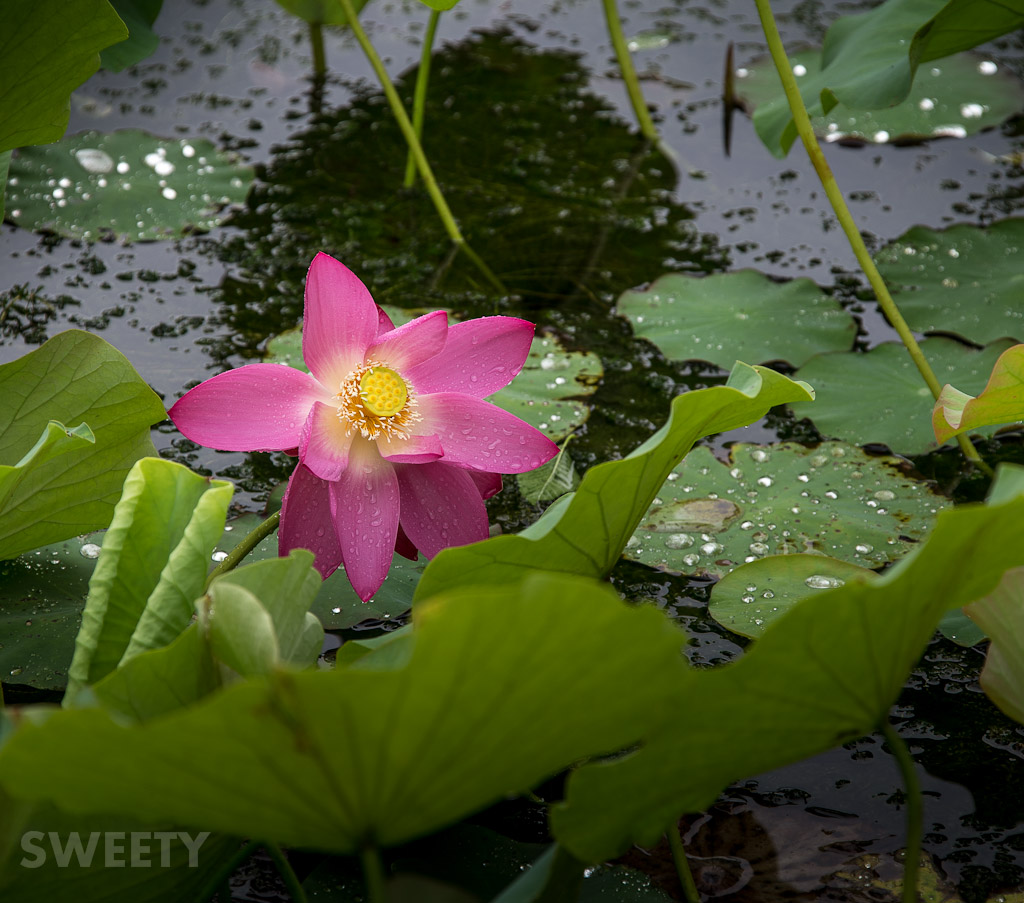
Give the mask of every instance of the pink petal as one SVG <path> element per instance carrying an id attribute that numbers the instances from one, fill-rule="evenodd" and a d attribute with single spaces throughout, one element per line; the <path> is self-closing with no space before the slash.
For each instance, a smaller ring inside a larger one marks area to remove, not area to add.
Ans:
<path id="1" fill-rule="evenodd" d="M 278 537 L 280 556 L 287 556 L 292 549 L 301 548 L 309 549 L 315 554 L 314 566 L 326 580 L 342 563 L 342 554 L 336 535 L 330 508 L 329 484 L 315 476 L 308 468 L 299 462 L 289 481 L 282 505 L 282 513 Z"/>
<path id="2" fill-rule="evenodd" d="M 393 330 L 395 328 L 393 322 L 383 307 L 377 305 L 378 321 L 377 335 L 379 336 L 386 332 Z"/>
<path id="3" fill-rule="evenodd" d="M 366 287 L 347 267 L 325 253 L 319 253 L 312 262 L 306 280 L 303 331 L 303 357 L 310 370 L 324 386 L 336 392 L 344 378 L 362 361 L 366 349 L 374 340 L 379 322 L 378 309 Z"/>
<path id="4" fill-rule="evenodd" d="M 443 450 L 441 444 L 436 435 L 429 436 L 412 436 L 407 439 L 394 439 L 389 442 L 382 439 L 377 440 L 378 450 L 385 459 L 393 463 L 420 464 L 438 460 L 443 456 Z"/>
<path id="5" fill-rule="evenodd" d="M 411 561 L 416 561 L 418 557 L 418 550 L 408 538 L 405 533 L 400 523 L 396 539 L 395 551 L 399 554 Z"/>
<path id="6" fill-rule="evenodd" d="M 497 316 L 482 318 L 456 323 L 449 328 L 446 343 L 441 352 L 410 369 L 408 375 L 420 393 L 457 392 L 483 398 L 506 386 L 521 370 L 527 358 L 535 328 L 533 324 L 518 318 Z"/>
<path id="7" fill-rule="evenodd" d="M 519 473 L 535 469 L 553 457 L 558 451 L 557 446 L 539 431 L 513 415 L 494 405 L 469 395 L 446 392 L 420 397 L 419 410 L 424 419 L 417 427 L 426 433 L 437 433 L 444 450 L 444 462 L 476 470 L 500 473 Z"/>
<path id="8" fill-rule="evenodd" d="M 448 331 L 446 311 L 433 311 L 380 336 L 366 352 L 366 359 L 380 361 L 400 372 L 404 373 L 424 361 L 437 355 L 445 346 Z"/>
<path id="9" fill-rule="evenodd" d="M 467 472 L 475 482 L 483 500 L 489 499 L 502 490 L 502 478 L 500 474 L 469 470 Z"/>
<path id="10" fill-rule="evenodd" d="M 171 407 L 169 415 L 184 436 L 204 446 L 231 451 L 263 451 L 288 449 L 298 445 L 303 424 L 312 405 L 327 394 L 311 375 L 280 364 L 251 364 L 219 374 L 189 391 Z"/>
<path id="11" fill-rule="evenodd" d="M 467 471 L 439 462 L 422 465 L 407 465 L 396 468 L 401 494 L 401 518 L 402 528 L 414 545 L 430 559 L 445 547 L 461 545 L 486 539 L 489 533 L 487 514 L 477 486 Z"/>
<path id="12" fill-rule="evenodd" d="M 348 466 L 338 481 L 329 483 L 332 516 L 347 575 L 360 598 L 365 602 L 378 590 L 387 575 L 395 550 L 399 518 L 399 485 L 393 466 L 379 457 L 375 444 L 359 436 L 354 439 L 350 453 Z"/>
<path id="13" fill-rule="evenodd" d="M 350 448 L 353 438 L 338 418 L 336 407 L 316 401 L 303 427 L 299 455 L 301 462 L 321 480 L 333 481 L 338 479 L 347 466 Z"/>

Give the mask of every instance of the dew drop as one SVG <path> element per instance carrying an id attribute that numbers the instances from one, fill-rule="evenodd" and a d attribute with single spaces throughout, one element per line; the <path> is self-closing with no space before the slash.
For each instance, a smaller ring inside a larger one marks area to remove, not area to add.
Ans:
<path id="1" fill-rule="evenodd" d="M 224 561 L 228 556 L 227 552 L 221 550 L 217 550 L 212 553 L 211 558 L 213 561 L 218 562 Z"/>
<path id="2" fill-rule="evenodd" d="M 93 543 L 84 543 L 80 549 L 80 554 L 84 557 L 90 559 L 95 559 L 99 557 L 102 548 L 97 544 Z"/>
<path id="3" fill-rule="evenodd" d="M 844 581 L 840 578 L 824 575 L 811 575 L 804 580 L 805 584 L 809 587 L 819 589 L 835 588 L 844 585 Z"/>

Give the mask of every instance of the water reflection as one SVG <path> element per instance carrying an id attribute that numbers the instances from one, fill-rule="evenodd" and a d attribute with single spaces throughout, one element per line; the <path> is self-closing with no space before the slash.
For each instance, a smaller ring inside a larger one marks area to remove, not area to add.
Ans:
<path id="1" fill-rule="evenodd" d="M 246 211 L 233 222 L 240 230 L 215 246 L 217 255 L 232 264 L 234 274 L 219 287 L 220 316 L 236 335 L 235 342 L 215 344 L 210 351 L 219 360 L 240 353 L 256 356 L 265 337 L 295 325 L 301 315 L 302 285 L 308 260 L 321 248 L 343 260 L 370 285 L 377 301 L 408 307 L 445 306 L 462 316 L 479 316 L 513 308 L 543 322 L 544 308 L 581 309 L 610 303 L 620 290 L 652 279 L 666 270 L 709 271 L 722 268 L 724 257 L 714 238 L 696 233 L 691 211 L 673 199 L 675 176 L 669 163 L 641 143 L 605 100 L 587 91 L 587 75 L 574 54 L 556 51 L 541 52 L 504 30 L 482 33 L 438 53 L 433 64 L 424 145 L 442 188 L 468 240 L 517 298 L 497 300 L 473 266 L 455 253 L 423 189 L 401 189 L 407 148 L 380 94 L 364 93 L 346 108 L 328 111 L 277 151 L 251 194 Z M 403 98 L 411 94 L 414 71 L 397 83 Z"/>

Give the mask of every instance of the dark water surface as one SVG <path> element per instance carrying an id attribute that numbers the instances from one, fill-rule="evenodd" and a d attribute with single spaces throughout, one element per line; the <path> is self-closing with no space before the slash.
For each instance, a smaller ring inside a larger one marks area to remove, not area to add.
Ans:
<path id="1" fill-rule="evenodd" d="M 498 300 L 462 257 L 456 259 L 425 193 L 400 188 L 406 150 L 363 56 L 348 33 L 327 33 L 328 77 L 320 113 L 311 112 L 309 43 L 303 26 L 268 0 L 174 0 L 156 23 L 164 42 L 154 56 L 123 74 L 100 73 L 75 94 L 70 130 L 142 128 L 167 137 L 206 137 L 256 166 L 257 178 L 246 205 L 224 227 L 173 242 L 88 244 L 0 227 L 0 363 L 14 359 L 66 327 L 94 330 L 121 349 L 169 405 L 189 386 L 227 367 L 260 358 L 267 338 L 298 324 L 305 270 L 318 249 L 340 258 L 366 282 L 378 302 L 412 308 L 445 306 L 462 318 L 504 312 L 528 317 L 569 347 L 597 352 L 606 370 L 590 419 L 569 449 L 579 469 L 628 453 L 664 421 L 673 394 L 725 380 L 710 364 L 669 362 L 609 311 L 619 293 L 670 271 L 709 273 L 751 266 L 777 276 L 810 275 L 860 316 L 863 347 L 894 337 L 871 303 L 862 299 L 853 257 L 801 152 L 779 162 L 766 152 L 745 116 L 734 121 L 731 156 L 723 152 L 721 93 L 726 45 L 735 42 L 737 64 L 764 52 L 760 29 L 750 2 L 628 2 L 621 7 L 627 35 L 656 35 L 663 46 L 635 53 L 644 91 L 681 170 L 639 141 L 596 2 L 464 3 L 441 19 L 427 113 L 425 148 L 467 238 L 514 294 Z M 888 899 L 871 881 L 886 878 L 886 856 L 903 846 L 903 811 L 899 775 L 880 738 L 870 737 L 731 789 L 707 819 L 691 829 L 691 852 L 719 867 L 729 858 L 751 864 L 730 899 Z M 983 655 L 936 640 L 910 680 L 895 715 L 923 770 L 928 854 L 969 902 L 1024 885 L 1024 730 L 1002 717 L 981 694 L 975 680 Z M 914 147 L 824 148 L 860 226 L 877 246 L 916 224 L 986 223 L 1024 206 L 1021 168 L 987 159 L 1020 151 L 1022 140 L 1008 128 Z M 620 591 L 668 610 L 694 633 L 693 661 L 716 664 L 740 654 L 741 644 L 706 617 L 707 585 L 623 563 L 612 577 Z M 162 454 L 238 483 L 240 506 L 255 511 L 292 467 L 284 456 L 227 454 L 196 447 L 164 424 L 155 438 Z M 404 96 L 410 95 L 427 10 L 418 4 L 370 4 L 362 17 Z M 776 4 L 787 43 L 818 42 L 830 21 L 858 6 L 806 1 Z M 713 442 L 817 438 L 812 429 L 778 415 Z M 516 531 L 539 513 L 509 490 L 492 503 L 492 518 Z M 992 59 L 1024 76 L 1024 51 L 1019 34 L 990 49 Z M 943 475 L 950 456 L 937 455 L 925 468 Z M 823 878 L 844 871 L 825 893 Z"/>

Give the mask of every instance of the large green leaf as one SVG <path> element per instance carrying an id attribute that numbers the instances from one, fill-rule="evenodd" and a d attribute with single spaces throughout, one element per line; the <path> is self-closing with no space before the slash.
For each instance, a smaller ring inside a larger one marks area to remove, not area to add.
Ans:
<path id="1" fill-rule="evenodd" d="M 1024 345 L 1016 345 L 1002 353 L 996 362 L 985 388 L 976 398 L 956 389 L 948 384 L 944 386 L 933 410 L 933 428 L 938 442 L 944 442 L 955 435 L 983 427 L 1020 422 L 1024 417 Z"/>
<path id="2" fill-rule="evenodd" d="M 135 241 L 174 238 L 196 230 L 207 230 L 227 219 L 226 206 L 243 202 L 253 179 L 252 167 L 241 165 L 206 139 L 162 139 L 143 131 L 126 129 L 111 133 L 83 132 L 47 146 L 23 149 L 12 159 L 8 192 L 8 216 L 19 226 L 38 231 L 52 231 L 71 238 L 91 240 L 114 236 Z"/>
<path id="3" fill-rule="evenodd" d="M 105 49 L 101 54 L 101 64 L 105 69 L 117 72 L 150 56 L 159 47 L 159 40 L 152 27 L 162 8 L 163 0 L 109 0 L 130 34 L 126 40 Z"/>
<path id="4" fill-rule="evenodd" d="M 664 720 L 636 753 L 608 762 L 584 766 L 571 777 L 566 802 L 551 814 L 555 836 L 575 855 L 591 862 L 613 857 L 634 842 L 647 846 L 681 813 L 704 810 L 727 783 L 805 758 L 872 731 L 885 717 L 944 612 L 989 593 L 1007 569 L 1024 564 L 1024 497 L 996 505 L 967 505 L 943 511 L 927 541 L 875 581 L 849 583 L 802 601 L 776 621 L 740 660 L 718 668 L 699 671 Z"/>
<path id="5" fill-rule="evenodd" d="M 632 560 L 671 571 L 719 577 L 745 562 L 769 555 L 811 552 L 874 568 L 900 557 L 929 531 L 937 511 L 950 503 L 932 493 L 925 483 L 905 477 L 896 468 L 902 463 L 893 457 L 873 457 L 845 443 L 827 442 L 814 449 L 791 443 L 773 446 L 737 444 L 730 449 L 729 463 L 719 462 L 707 448 L 696 448 L 669 476 L 626 548 L 625 555 Z"/>
<path id="6" fill-rule="evenodd" d="M 99 51 L 126 38 L 127 29 L 106 0 L 80 0 L 70 5 L 64 0 L 35 0 L 31 2 L 5 4 L 3 15 L 4 26 L 0 34 L 0 152 L 13 148 L 56 141 L 63 135 L 68 123 L 70 93 L 99 68 Z"/>
<path id="7" fill-rule="evenodd" d="M 811 122 L 816 135 L 828 142 L 850 140 L 876 144 L 913 142 L 936 137 L 964 137 L 998 125 L 1024 105 L 1024 86 L 1009 70 L 999 71 L 997 64 L 973 54 L 961 54 L 920 69 L 906 98 L 896 105 L 879 109 L 861 110 L 838 104 L 825 113 L 813 116 Z M 738 71 L 737 92 L 749 109 L 772 102 L 779 94 L 779 78 L 770 57 L 766 56 L 754 60 Z M 798 84 L 819 75 L 822 55 L 814 49 L 789 55 Z"/>
<path id="8" fill-rule="evenodd" d="M 849 349 L 857 331 L 852 317 L 833 299 L 827 296 L 808 278 L 779 283 L 756 271 L 745 270 L 701 278 L 680 274 L 663 275 L 643 291 L 629 290 L 617 300 L 617 311 L 629 319 L 636 334 L 650 340 L 670 360 L 705 360 L 729 370 L 737 359 L 762 363 L 781 359 L 798 366 L 816 352 Z"/>
<path id="9" fill-rule="evenodd" d="M 130 812 L 141 818 L 169 819 L 198 828 L 231 831 L 290 844 L 352 853 L 368 842 L 389 846 L 434 830 L 508 794 L 522 791 L 584 756 L 616 751 L 636 742 L 653 715 L 692 678 L 679 651 L 685 638 L 656 608 L 626 606 L 611 589 L 588 579 L 536 574 L 519 589 L 480 587 L 447 594 L 418 609 L 410 658 L 396 667 L 365 668 L 373 653 L 348 669 L 277 675 L 231 687 L 201 703 L 138 726 L 125 726 L 98 709 L 64 709 L 39 724 L 26 717 L 0 750 L 0 785 L 15 798 L 54 800 L 69 811 Z M 76 769 L 64 768 L 68 748 L 75 750 Z"/>
<path id="10" fill-rule="evenodd" d="M 140 460 L 128 475 L 94 571 L 71 666 L 66 701 L 70 702 L 81 689 L 113 671 L 120 663 L 145 650 L 158 648 L 174 640 L 188 624 L 193 614 L 193 601 L 200 595 L 205 581 L 210 553 L 222 531 L 233 488 L 229 482 L 206 479 L 177 464 L 153 457 Z"/>
<path id="11" fill-rule="evenodd" d="M 0 673 L 5 681 L 53 690 L 64 689 L 91 576 L 99 548 L 94 537 L 86 536 L 41 548 L 0 564 Z"/>
<path id="12" fill-rule="evenodd" d="M 985 597 L 967 606 L 965 612 L 991 639 L 980 681 L 985 693 L 1005 714 L 1024 724 L 1024 569 L 1019 568 L 1007 572 L 999 586 Z"/>
<path id="13" fill-rule="evenodd" d="M 822 435 L 859 443 L 883 443 L 895 452 L 910 455 L 922 454 L 938 448 L 931 422 L 933 399 L 902 343 L 884 343 L 865 353 L 835 353 L 816 356 L 798 370 L 796 376 L 813 384 L 816 390 L 816 404 L 795 403 L 791 406 L 798 417 L 809 417 Z M 1010 340 L 996 342 L 981 350 L 973 350 L 949 338 L 933 337 L 920 342 L 921 348 L 940 381 L 954 384 L 968 391 L 980 392 L 997 359 L 1011 344 Z M 983 435 L 992 435 L 995 426 L 977 429 Z"/>
<path id="14" fill-rule="evenodd" d="M 814 398 L 810 386 L 793 381 L 770 370 L 738 363 L 726 385 L 689 392 L 673 399 L 668 423 L 626 458 L 590 468 L 576 492 L 554 503 L 541 519 L 521 534 L 501 536 L 470 545 L 445 550 L 432 560 L 416 589 L 416 601 L 449 587 L 480 582 L 513 583 L 537 569 L 604 577 L 614 565 L 667 476 L 700 437 L 746 425 L 764 415 L 771 407 L 798 399 Z"/>
<path id="15" fill-rule="evenodd" d="M 1024 218 L 1003 220 L 987 227 L 958 225 L 939 231 L 916 225 L 877 253 L 876 261 L 880 271 L 893 290 L 894 297 L 909 325 L 916 331 L 954 333 L 980 345 L 1006 337 L 1024 339 L 1024 307 L 1020 304 L 1024 286 L 1024 273 L 1018 256 L 1024 241 Z"/>
<path id="16" fill-rule="evenodd" d="M 97 336 L 74 330 L 60 334 L 16 361 L 0 366 L 0 395 L 6 402 L 0 409 L 0 559 L 13 557 L 37 547 L 106 526 L 130 466 L 141 457 L 155 454 L 148 427 L 166 416 L 162 404 L 121 353 Z M 65 431 L 51 422 L 67 425 L 70 434 Z M 89 431 L 96 441 L 87 441 Z"/>

